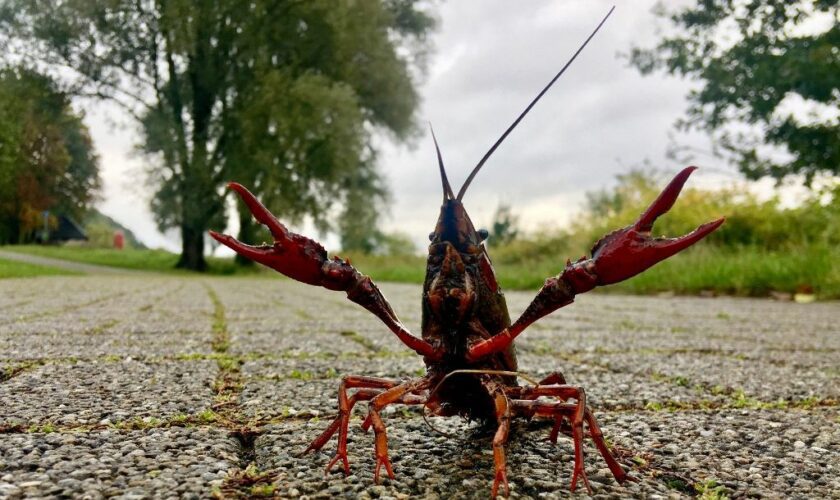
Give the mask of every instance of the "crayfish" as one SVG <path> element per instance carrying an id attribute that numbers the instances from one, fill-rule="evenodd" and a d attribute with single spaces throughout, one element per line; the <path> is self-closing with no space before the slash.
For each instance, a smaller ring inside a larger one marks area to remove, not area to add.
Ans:
<path id="1" fill-rule="evenodd" d="M 252 247 L 229 236 L 210 231 L 211 236 L 236 252 L 300 282 L 346 292 L 347 298 L 376 315 L 404 345 L 424 358 L 427 374 L 419 378 L 405 380 L 349 375 L 342 378 L 338 391 L 338 415 L 305 451 L 318 451 L 338 432 L 337 451 L 327 466 L 327 473 L 340 461 L 346 474 L 350 471 L 347 449 L 348 427 L 353 406 L 367 400 L 369 413 L 361 425 L 365 431 L 374 428 L 375 482 L 379 482 L 382 467 L 393 480 L 394 476 L 382 412 L 388 404 L 423 405 L 430 415 L 461 416 L 496 425 L 492 442 L 495 470 L 492 494 L 495 498 L 501 485 L 508 494 L 505 449 L 512 417 L 542 417 L 554 420 L 550 438 L 555 443 L 560 429 L 569 425 L 574 446 L 574 467 L 570 488 L 574 492 L 579 480 L 592 492 L 584 467 L 584 427 L 618 483 L 633 479 L 611 454 L 592 412 L 587 406 L 584 388 L 566 384 L 564 376 L 557 371 L 533 386 L 519 386 L 514 342 L 533 322 L 574 301 L 575 296 L 596 288 L 625 280 L 701 240 L 725 222 L 723 218 L 702 225 L 692 232 L 679 238 L 652 238 L 651 233 L 655 220 L 671 208 L 695 166 L 681 170 L 635 223 L 610 233 L 594 244 L 590 257 L 567 263 L 559 275 L 548 278 L 526 310 L 512 323 L 485 244 L 487 230 L 476 230 L 462 202 L 468 186 L 491 154 L 572 62 L 607 19 L 608 14 L 569 61 L 494 144 L 469 175 L 456 196 L 450 186 L 436 139 L 432 131 L 443 188 L 443 200 L 436 226 L 431 234 L 426 276 L 423 284 L 421 336 L 416 336 L 406 329 L 374 282 L 340 257 L 328 258 L 326 250 L 318 242 L 290 231 L 242 185 L 230 182 L 229 187 L 240 196 L 258 222 L 268 227 L 275 242 Z"/>

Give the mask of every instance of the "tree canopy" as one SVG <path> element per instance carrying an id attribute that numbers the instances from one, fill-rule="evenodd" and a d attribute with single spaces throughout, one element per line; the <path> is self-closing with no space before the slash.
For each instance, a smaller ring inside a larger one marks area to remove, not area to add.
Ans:
<path id="1" fill-rule="evenodd" d="M 694 4 L 669 12 L 660 4 L 658 15 L 670 21 L 674 29 L 652 49 L 634 48 L 629 59 L 644 74 L 661 68 L 669 73 L 699 80 L 701 86 L 689 95 L 690 105 L 686 118 L 679 125 L 686 128 L 695 127 L 710 132 L 720 153 L 729 156 L 748 178 L 772 177 L 780 179 L 792 174 L 802 175 L 809 184 L 817 173 L 840 174 L 840 80 L 840 11 L 836 0 L 699 0 Z M 817 109 L 814 117 L 791 114 L 790 107 L 803 106 Z M 777 150 L 768 150 L 767 145 L 775 146 Z"/>
<path id="2" fill-rule="evenodd" d="M 384 193 L 375 165 L 376 154 L 371 139 L 374 130 L 386 130 L 400 140 L 411 136 L 418 99 L 413 86 L 412 68 L 421 68 L 427 33 L 434 21 L 411 0 L 385 0 L 380 2 L 273 0 L 150 0 L 66 1 L 57 5 L 41 0 L 7 0 L 0 11 L 0 35 L 9 51 L 35 59 L 53 72 L 64 67 L 72 72 L 71 90 L 77 95 L 108 99 L 121 105 L 137 119 L 143 132 L 142 148 L 152 162 L 149 179 L 156 191 L 151 205 L 161 229 L 179 227 L 183 244 L 179 266 L 203 270 L 205 230 L 225 225 L 224 181 L 236 180 L 248 186 L 277 214 L 292 222 L 311 215 L 320 228 L 374 229 L 376 208 Z M 248 213 L 239 207 L 242 238 L 249 239 L 255 229 Z M 337 208 L 362 217 L 344 217 L 340 225 L 329 224 Z"/>
<path id="3" fill-rule="evenodd" d="M 43 211 L 72 216 L 78 220 L 85 214 L 100 188 L 99 165 L 87 130 L 80 115 L 72 110 L 68 96 L 59 91 L 52 80 L 29 69 L 11 68 L 0 71 L 0 243 L 18 243 L 30 241 L 36 236 L 36 231 L 43 227 Z"/>

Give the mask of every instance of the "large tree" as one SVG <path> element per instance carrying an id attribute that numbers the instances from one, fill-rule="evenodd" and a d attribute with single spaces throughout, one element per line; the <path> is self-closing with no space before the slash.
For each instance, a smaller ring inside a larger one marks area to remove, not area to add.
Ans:
<path id="1" fill-rule="evenodd" d="M 660 3 L 658 15 L 668 20 L 675 28 L 652 49 L 635 48 L 631 54 L 631 62 L 644 73 L 660 69 L 697 80 L 701 86 L 689 95 L 690 105 L 687 118 L 679 124 L 684 127 L 696 127 L 710 132 L 721 153 L 731 158 L 745 175 L 752 179 L 769 176 L 780 179 L 792 174 L 802 175 L 808 183 L 818 173 L 840 174 L 840 123 L 837 112 L 840 101 L 840 13 L 837 0 L 698 0 L 693 4 L 670 11 Z M 816 111 L 812 117 L 793 114 L 790 109 L 803 106 Z"/>
<path id="2" fill-rule="evenodd" d="M 41 0 L 6 0 L 0 13 L 0 29 L 9 51 L 38 59 L 46 68 L 69 68 L 73 73 L 73 89 L 78 95 L 105 98 L 120 104 L 136 117 L 144 132 L 143 149 L 155 163 L 150 179 L 157 190 L 151 205 L 161 228 L 180 227 L 183 248 L 179 267 L 204 269 L 204 244 L 207 227 L 224 225 L 223 183 L 231 178 L 247 184 L 277 213 L 294 220 L 309 214 L 324 229 L 335 201 L 352 211 L 355 198 L 349 195 L 355 186 L 376 186 L 377 182 L 359 182 L 376 176 L 371 136 L 377 126 L 402 139 L 411 133 L 417 100 L 410 69 L 423 53 L 426 32 L 433 26 L 431 17 L 415 7 L 415 0 L 354 1 L 348 0 L 67 0 L 59 3 Z M 241 214 L 243 238 L 255 229 L 249 218 Z M 376 204 L 380 191 L 371 190 L 370 206 Z"/>
<path id="3" fill-rule="evenodd" d="M 85 214 L 95 197 L 100 186 L 98 159 L 81 116 L 72 110 L 69 97 L 60 91 L 51 79 L 28 69 L 8 68 L 0 72 L 0 243 L 19 243 L 31 240 L 42 226 L 42 211 L 48 211 L 80 218 Z"/>

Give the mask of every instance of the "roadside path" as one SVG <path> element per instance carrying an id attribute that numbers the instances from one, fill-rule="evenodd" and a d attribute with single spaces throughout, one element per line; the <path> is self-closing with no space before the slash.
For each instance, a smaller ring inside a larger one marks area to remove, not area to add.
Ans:
<path id="1" fill-rule="evenodd" d="M 423 373 L 423 361 L 404 349 L 376 319 L 338 294 L 284 280 L 147 275 L 139 276 L 64 276 L 0 280 L 0 498 L 51 497 L 193 497 L 248 498 L 271 495 L 283 498 L 488 498 L 493 476 L 492 437 L 457 419 L 432 418 L 435 426 L 462 438 L 446 438 L 429 429 L 416 409 L 384 411 L 396 479 L 373 485 L 373 436 L 358 428 L 367 407 L 358 404 L 348 432 L 351 475 L 323 472 L 335 449 L 334 439 L 320 453 L 298 456 L 334 417 L 341 374 L 405 378 Z M 840 303 L 797 304 L 747 299 L 588 295 L 537 323 L 518 343 L 519 368 L 537 379 L 560 369 L 571 384 L 581 385 L 611 447 L 639 482 L 618 486 L 591 443 L 586 444 L 586 468 L 596 497 L 683 498 L 703 491 L 708 495 L 814 498 L 836 498 L 840 489 Z M 567 498 L 573 466 L 572 440 L 562 437 L 555 446 L 548 442 L 549 425 L 516 421 L 507 454 L 512 498 Z M 386 284 L 381 287 L 410 329 L 419 331 L 419 286 Z M 506 295 L 514 315 L 524 308 L 533 294 L 514 291 Z"/>
<path id="2" fill-rule="evenodd" d="M 51 258 L 3 250 L 0 250 L 0 258 L 8 260 L 37 265 L 47 266 L 79 272 L 87 274 L 136 274 L 144 272 L 142 271 L 90 264 L 60 259 Z"/>

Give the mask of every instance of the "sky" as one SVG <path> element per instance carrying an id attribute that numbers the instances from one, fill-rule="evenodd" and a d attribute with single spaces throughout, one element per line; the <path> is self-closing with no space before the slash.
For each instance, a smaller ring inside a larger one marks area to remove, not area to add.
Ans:
<path id="1" fill-rule="evenodd" d="M 620 2 L 610 19 L 565 74 L 497 150 L 473 182 L 463 201 L 476 226 L 488 226 L 499 203 L 509 204 L 526 230 L 564 226 L 579 212 L 586 192 L 614 185 L 615 176 L 646 161 L 664 171 L 675 172 L 686 166 L 665 158 L 674 122 L 685 114 L 687 93 L 695 83 L 661 74 L 642 77 L 622 56 L 633 46 L 652 46 L 667 26 L 651 12 L 655 0 Z M 428 70 L 418 87 L 422 100 L 417 122 L 433 123 L 453 188 L 457 190 L 469 172 L 496 139 L 571 56 L 613 4 L 596 0 L 555 1 L 452 0 L 435 4 L 439 20 Z M 133 152 L 139 136 L 133 122 L 112 105 L 101 103 L 87 106 L 87 122 L 101 158 L 104 187 L 99 209 L 131 229 L 148 246 L 179 250 L 178 233 L 162 234 L 157 230 L 147 205 L 151 191 L 142 181 L 143 158 Z M 395 144 L 383 136 L 376 138 L 381 150 L 379 166 L 391 188 L 392 200 L 383 219 L 383 229 L 408 233 L 421 249 L 437 217 L 442 195 L 432 137 L 425 131 L 410 145 Z M 698 157 L 694 163 L 701 167 L 690 182 L 702 186 L 718 185 L 739 178 L 732 167 L 712 157 Z M 704 150 L 711 149 L 706 136 L 679 134 L 678 142 Z M 338 239 L 333 234 L 324 240 L 328 248 L 336 248 Z"/>

